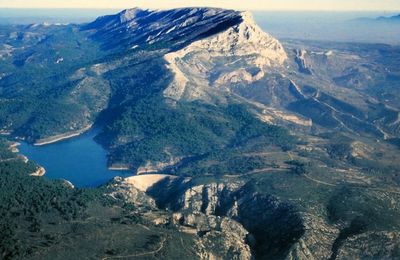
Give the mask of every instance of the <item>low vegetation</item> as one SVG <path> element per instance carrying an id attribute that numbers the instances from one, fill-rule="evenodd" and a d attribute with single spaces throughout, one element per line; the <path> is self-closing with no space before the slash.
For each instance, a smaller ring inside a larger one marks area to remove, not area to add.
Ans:
<path id="1" fill-rule="evenodd" d="M 112 140 L 109 144 L 112 150 L 110 158 L 111 162 L 120 162 L 130 165 L 134 168 L 142 165 L 147 161 L 166 161 L 172 156 L 191 157 L 196 167 L 190 167 L 194 175 L 201 172 L 209 171 L 214 174 L 233 172 L 243 173 L 250 170 L 268 165 L 257 157 L 235 159 L 235 163 L 229 161 L 236 152 L 234 151 L 251 145 L 261 147 L 279 147 L 283 150 L 291 149 L 296 144 L 296 139 L 284 128 L 263 123 L 254 117 L 244 106 L 236 104 L 218 107 L 199 103 L 178 103 L 174 106 L 170 106 L 157 97 L 132 104 L 123 111 L 118 119 L 113 122 L 97 139 L 106 144 L 107 140 Z M 196 161 L 202 161 L 207 158 L 211 160 L 226 160 L 225 166 L 223 163 L 207 169 L 200 167 Z"/>
<path id="2" fill-rule="evenodd" d="M 32 177 L 27 175 L 35 169 L 35 165 L 18 160 L 0 162 L 0 259 L 76 259 L 84 257 L 98 258 L 141 254 L 149 252 L 148 257 L 157 255 L 172 259 L 189 257 L 193 259 L 194 255 L 193 246 L 193 238 L 188 235 L 182 234 L 173 229 L 164 227 L 155 227 L 139 215 L 136 205 L 123 203 L 104 195 L 107 188 L 87 189 L 72 189 L 60 181 L 52 181 L 42 177 Z M 0 159 L 7 155 L 7 148 L 2 141 L 0 147 Z M 167 238 L 169 242 L 158 252 L 162 240 Z M 73 252 L 65 249 L 74 248 Z"/>

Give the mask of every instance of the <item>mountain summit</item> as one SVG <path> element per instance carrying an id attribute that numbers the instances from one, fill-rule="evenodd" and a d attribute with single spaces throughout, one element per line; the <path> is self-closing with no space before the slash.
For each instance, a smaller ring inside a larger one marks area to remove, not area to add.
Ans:
<path id="1" fill-rule="evenodd" d="M 240 12 L 232 10 L 228 10 L 212 8 L 185 8 L 159 11 L 145 10 L 136 8 L 123 11 L 117 14 L 100 17 L 93 22 L 83 27 L 84 30 L 93 30 L 95 38 L 103 42 L 105 48 L 120 48 L 121 46 L 133 48 L 146 44 L 165 44 L 174 45 L 184 44 L 191 41 L 204 38 L 211 35 L 227 29 L 242 22 L 243 20 Z"/>
<path id="2" fill-rule="evenodd" d="M 122 11 L 115 15 L 100 17 L 95 21 L 83 27 L 84 30 L 91 30 L 94 38 L 102 43 L 103 48 L 113 50 L 124 50 L 128 49 L 147 50 L 167 49 L 167 53 L 163 56 L 168 68 L 175 78 L 164 91 L 164 96 L 173 99 L 198 100 L 207 101 L 219 99 L 222 90 L 229 88 L 233 84 L 249 84 L 260 80 L 275 67 L 281 67 L 287 58 L 287 54 L 279 41 L 266 33 L 255 23 L 251 13 L 213 8 L 188 8 L 154 11 L 135 8 Z"/>
<path id="3" fill-rule="evenodd" d="M 383 17 L 379 17 L 375 20 L 381 21 L 390 22 L 400 22 L 400 14 L 392 16 L 389 17 L 387 17 L 381 16 Z"/>
<path id="4" fill-rule="evenodd" d="M 206 94 L 216 89 L 222 90 L 225 89 L 229 91 L 233 85 L 244 84 L 250 84 L 260 80 L 269 72 L 276 68 L 281 68 L 287 58 L 287 54 L 279 41 L 263 31 L 254 21 L 252 15 L 248 12 L 240 12 L 241 23 L 234 25 L 222 32 L 215 34 L 203 39 L 193 42 L 181 50 L 167 54 L 164 58 L 168 61 L 170 70 L 175 74 L 175 79 L 164 93 L 167 96 L 174 99 L 201 99 L 204 101 L 211 99 L 216 94 Z"/>

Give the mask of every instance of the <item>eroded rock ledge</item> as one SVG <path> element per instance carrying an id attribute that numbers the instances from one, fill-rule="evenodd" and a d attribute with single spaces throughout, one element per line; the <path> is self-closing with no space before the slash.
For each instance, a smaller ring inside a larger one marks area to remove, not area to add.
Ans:
<path id="1" fill-rule="evenodd" d="M 243 183 L 215 183 L 200 185 L 195 185 L 190 180 L 182 178 L 168 178 L 164 176 L 144 191 L 142 185 L 135 187 L 136 183 L 128 180 L 117 179 L 110 196 L 143 205 L 148 204 L 173 213 L 160 216 L 156 214 L 146 214 L 154 223 L 163 225 L 167 224 L 176 226 L 180 231 L 198 235 L 199 247 L 204 249 L 203 256 L 208 259 L 212 256 L 224 259 L 247 259 L 271 257 L 282 257 L 288 255 L 291 250 L 299 250 L 297 244 L 305 232 L 304 220 L 294 207 L 273 197 L 259 194 Z"/>
<path id="2" fill-rule="evenodd" d="M 394 232 L 370 232 L 348 237 L 338 245 L 337 241 L 340 239 L 341 227 L 331 224 L 322 216 L 301 211 L 292 204 L 281 200 L 274 196 L 258 193 L 251 183 L 237 182 L 217 182 L 202 184 L 186 178 L 173 177 L 166 175 L 160 176 L 157 180 L 150 175 L 154 182 L 143 189 L 142 185 L 135 187 L 137 183 L 119 178 L 110 186 L 112 191 L 109 195 L 115 198 L 134 203 L 140 207 L 146 207 L 143 216 L 156 225 L 172 225 L 180 231 L 197 236 L 199 258 L 204 259 L 347 259 L 359 259 L 364 257 L 391 256 L 400 246 L 398 240 L 399 234 Z M 385 247 L 378 250 L 381 240 L 385 242 Z M 139 178 L 146 178 L 142 174 Z"/>

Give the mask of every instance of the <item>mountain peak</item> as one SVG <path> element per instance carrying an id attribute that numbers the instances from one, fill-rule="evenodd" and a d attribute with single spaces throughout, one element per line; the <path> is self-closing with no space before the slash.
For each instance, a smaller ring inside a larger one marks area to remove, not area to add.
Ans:
<path id="1" fill-rule="evenodd" d="M 141 16 L 141 15 L 145 15 L 149 13 L 150 12 L 148 9 L 132 8 L 133 9 L 128 9 L 124 10 L 119 13 L 121 23 L 125 23 L 137 18 Z"/>
<path id="2" fill-rule="evenodd" d="M 397 22 L 400 21 L 400 13 L 399 15 L 389 16 L 391 17 L 382 16 L 377 18 L 376 20 L 379 21 L 389 21 L 387 22 L 393 21 Z"/>
<path id="3" fill-rule="evenodd" d="M 241 14 L 242 18 L 244 23 L 255 23 L 253 15 L 250 11 L 242 11 Z"/>
<path id="4" fill-rule="evenodd" d="M 82 27 L 83 30 L 92 30 L 95 38 L 103 43 L 103 47 L 108 49 L 121 48 L 129 49 L 133 46 L 152 45 L 158 43 L 166 44 L 172 47 L 188 43 L 218 33 L 242 22 L 243 20 L 241 13 L 237 11 L 214 8 L 183 8 L 167 10 L 145 10 L 137 8 L 125 10 L 115 15 L 111 15 L 100 17 L 93 22 Z"/>
<path id="5" fill-rule="evenodd" d="M 257 82 L 263 78 L 272 70 L 282 68 L 288 56 L 280 42 L 270 35 L 264 32 L 255 22 L 250 12 L 239 12 L 241 22 L 228 28 L 223 31 L 193 42 L 181 49 L 167 54 L 164 59 L 168 62 L 168 67 L 174 76 L 174 79 L 164 93 L 166 97 L 176 100 L 184 99 L 210 101 L 216 96 L 214 90 L 217 89 L 229 89 L 229 86 L 243 83 L 247 85 Z"/>

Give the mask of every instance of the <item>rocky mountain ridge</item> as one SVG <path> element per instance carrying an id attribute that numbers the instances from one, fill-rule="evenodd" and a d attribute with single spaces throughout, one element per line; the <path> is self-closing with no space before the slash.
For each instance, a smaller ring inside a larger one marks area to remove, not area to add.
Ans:
<path id="1" fill-rule="evenodd" d="M 265 76 L 273 67 L 282 67 L 288 56 L 279 41 L 261 30 L 256 24 L 249 12 L 241 13 L 242 22 L 218 34 L 192 43 L 179 51 L 168 53 L 164 58 L 169 63 L 168 67 L 175 76 L 173 82 L 168 86 L 164 92 L 164 96 L 178 100 L 182 98 L 186 100 L 209 100 L 213 94 L 206 95 L 214 89 L 228 89 L 233 84 L 244 83 L 249 84 L 259 80 Z"/>
<path id="2" fill-rule="evenodd" d="M 99 18 L 93 22 L 83 26 L 82 30 L 90 30 L 94 33 L 94 37 L 103 43 L 103 47 L 108 48 L 120 48 L 133 49 L 146 47 L 146 45 L 155 45 L 159 44 L 169 48 L 177 47 L 191 42 L 220 32 L 242 22 L 242 18 L 239 12 L 231 10 L 218 9 L 214 8 L 185 8 L 169 10 L 144 10 L 137 8 L 125 10 L 115 15 L 104 16 Z"/>

